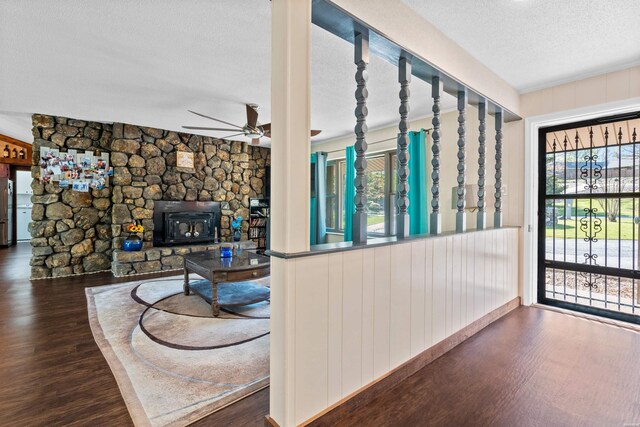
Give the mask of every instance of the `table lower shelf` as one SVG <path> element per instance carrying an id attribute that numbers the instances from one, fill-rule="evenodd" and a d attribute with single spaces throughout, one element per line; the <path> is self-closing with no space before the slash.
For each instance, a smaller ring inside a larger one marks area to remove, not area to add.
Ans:
<path id="1" fill-rule="evenodd" d="M 270 296 L 270 288 L 258 284 L 254 282 L 244 281 L 245 282 L 225 283 L 221 283 L 217 285 L 218 301 L 218 306 L 239 306 L 248 305 L 264 301 L 269 300 Z M 209 303 L 212 303 L 212 284 L 207 280 L 197 280 L 189 282 L 189 289 Z"/>

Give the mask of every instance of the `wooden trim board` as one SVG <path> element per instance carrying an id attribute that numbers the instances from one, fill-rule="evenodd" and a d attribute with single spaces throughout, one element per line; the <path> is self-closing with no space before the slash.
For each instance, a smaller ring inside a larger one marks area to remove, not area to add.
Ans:
<path id="1" fill-rule="evenodd" d="M 3 134 L 0 134 L 0 143 L 10 144 L 21 147 L 21 148 L 30 149 L 32 148 L 32 145 L 30 144 L 16 139 Z"/>
<path id="2" fill-rule="evenodd" d="M 265 427 L 280 427 L 279 424 L 268 415 L 266 416 L 265 417 Z"/>
<path id="3" fill-rule="evenodd" d="M 32 160 L 32 145 L 10 137 L 2 134 L 0 134 L 0 163 L 3 164 L 31 166 Z M 2 153 L 3 145 L 10 146 L 10 150 L 16 148 L 25 149 L 25 159 L 13 158 L 6 158 L 2 157 Z"/>
<path id="4" fill-rule="evenodd" d="M 466 340 L 490 324 L 509 313 L 520 305 L 520 297 L 517 297 L 494 310 L 433 346 L 381 377 L 366 385 L 300 425 L 305 426 L 332 426 L 337 425 L 342 417 L 357 410 L 371 401 L 379 394 L 390 389 Z M 267 415 L 265 427 L 274 427 L 279 425 Z"/>

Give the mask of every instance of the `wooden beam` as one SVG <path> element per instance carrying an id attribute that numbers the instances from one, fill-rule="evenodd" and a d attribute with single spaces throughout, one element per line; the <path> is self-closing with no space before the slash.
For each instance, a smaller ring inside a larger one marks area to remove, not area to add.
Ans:
<path id="1" fill-rule="evenodd" d="M 31 157 L 25 158 L 27 159 L 22 159 L 8 158 L 0 157 L 0 164 L 18 165 L 25 166 L 31 166 Z"/>

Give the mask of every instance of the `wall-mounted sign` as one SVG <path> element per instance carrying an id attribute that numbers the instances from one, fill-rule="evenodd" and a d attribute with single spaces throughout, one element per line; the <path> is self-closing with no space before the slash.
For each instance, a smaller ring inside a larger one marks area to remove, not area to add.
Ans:
<path id="1" fill-rule="evenodd" d="M 113 175 L 113 170 L 109 163 L 109 154 L 94 155 L 94 151 L 79 152 L 76 150 L 68 150 L 68 152 L 62 152 L 58 149 L 47 147 L 40 147 L 40 181 L 44 183 L 54 182 L 58 182 L 60 188 L 70 188 L 77 191 L 83 192 L 87 192 L 91 189 L 101 189 L 108 186 L 108 176 Z"/>
<path id="2" fill-rule="evenodd" d="M 180 151 L 177 152 L 177 157 L 176 162 L 178 167 L 189 168 L 194 168 L 194 153 L 190 152 Z"/>

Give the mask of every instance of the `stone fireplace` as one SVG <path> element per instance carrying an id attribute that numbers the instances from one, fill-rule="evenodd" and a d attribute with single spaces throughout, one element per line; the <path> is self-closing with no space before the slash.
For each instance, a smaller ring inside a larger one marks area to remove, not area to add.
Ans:
<path id="1" fill-rule="evenodd" d="M 239 215 L 246 219 L 242 225 L 242 240 L 247 239 L 249 199 L 265 197 L 267 169 L 270 165 L 270 150 L 242 142 L 219 140 L 207 137 L 121 123 L 107 124 L 36 114 L 33 118 L 33 211 L 30 227 L 32 238 L 32 278 L 57 277 L 111 269 L 116 276 L 181 268 L 183 254 L 195 251 L 212 249 L 216 235 L 221 242 L 231 240 L 231 220 Z M 54 184 L 43 184 L 39 181 L 38 154 L 41 146 L 50 146 L 63 150 L 74 149 L 110 153 L 114 174 L 109 187 L 84 193 L 60 188 Z M 213 215 L 192 208 L 176 210 L 166 218 L 171 226 L 172 244 L 183 243 L 179 246 L 169 246 L 156 239 L 155 207 L 164 203 L 188 202 L 203 206 L 215 206 Z M 120 249 L 127 236 L 127 225 L 140 222 L 145 228 L 143 251 L 127 254 Z M 177 167 L 177 152 L 193 152 L 194 167 Z"/>
<path id="2" fill-rule="evenodd" d="M 199 243 L 214 243 L 218 241 L 220 232 L 221 202 L 170 201 L 155 201 L 153 220 L 154 226 L 153 243 L 155 247 L 166 246 L 172 246 Z"/>

